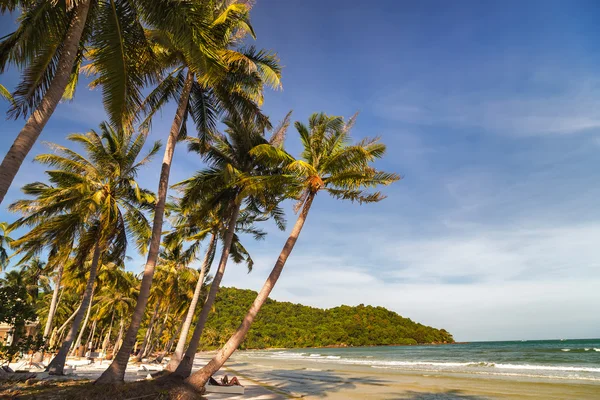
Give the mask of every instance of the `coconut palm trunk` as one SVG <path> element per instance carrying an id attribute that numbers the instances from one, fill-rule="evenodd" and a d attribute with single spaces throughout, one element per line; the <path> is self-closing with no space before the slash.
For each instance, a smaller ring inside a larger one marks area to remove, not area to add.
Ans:
<path id="1" fill-rule="evenodd" d="M 72 19 L 63 42 L 63 47 L 59 58 L 55 75 L 53 79 L 36 110 L 31 115 L 13 143 L 0 165 L 0 202 L 1 204 L 24 160 L 38 138 L 62 97 L 69 82 L 74 63 L 76 59 L 82 34 L 89 11 L 91 0 L 83 0 L 78 2 L 74 10 Z"/>
<path id="2" fill-rule="evenodd" d="M 169 314 L 170 310 L 170 304 L 168 304 L 165 314 L 165 316 L 155 336 L 150 342 L 145 352 L 144 357 L 148 357 L 152 354 L 155 347 L 155 345 L 160 339 L 164 331 L 164 328 L 168 319 Z"/>
<path id="3" fill-rule="evenodd" d="M 86 315 L 83 323 L 80 330 L 79 329 L 79 334 L 77 338 L 71 351 L 72 356 L 76 354 L 78 348 L 81 344 L 81 341 L 83 337 L 83 334 L 87 326 L 91 312 L 93 301 L 92 302 L 93 294 L 93 290 L 92 288 L 92 293 Z"/>
<path id="4" fill-rule="evenodd" d="M 211 284 L 210 290 L 199 317 L 191 340 L 184 356 L 176 369 L 172 374 L 174 377 L 187 378 L 190 374 L 193 366 L 193 362 L 205 324 L 214 302 L 222 279 L 224 274 L 228 259 L 238 217 L 241 205 L 236 202 L 231 216 L 228 225 L 223 243 L 223 247 L 218 269 Z"/>
<path id="5" fill-rule="evenodd" d="M 102 343 L 102 352 L 105 356 L 110 340 L 110 336 L 111 336 L 114 319 L 115 310 L 113 309 L 110 323 L 109 328 L 105 337 Z"/>
<path id="6" fill-rule="evenodd" d="M 51 332 L 53 319 L 55 314 L 59 299 L 60 286 L 62 277 L 63 269 L 63 265 L 61 264 L 58 270 L 58 273 L 55 280 L 55 285 L 48 313 L 48 315 L 43 334 L 43 339 L 45 343 L 48 343 L 50 336 L 49 338 Z M 33 358 L 33 362 L 42 362 L 44 357 L 44 350 L 35 353 Z"/>
<path id="7" fill-rule="evenodd" d="M 161 363 L 163 359 L 166 354 L 171 351 L 173 345 L 176 337 L 178 337 L 181 331 L 183 325 L 185 321 L 185 318 L 180 324 L 178 330 L 172 335 L 171 336 L 160 355 L 159 355 L 156 360 Z"/>
<path id="8" fill-rule="evenodd" d="M 101 344 L 102 337 L 104 336 L 104 332 L 106 331 L 106 327 L 103 327 L 98 336 L 94 338 L 95 334 L 92 335 L 92 348 L 95 350 L 99 348 L 100 348 Z M 95 329 L 97 326 L 95 323 L 93 331 L 95 331 Z"/>
<path id="9" fill-rule="evenodd" d="M 174 371 L 180 363 L 185 349 L 185 345 L 199 299 L 201 293 L 205 275 L 211 255 L 214 251 L 214 247 L 216 246 L 216 234 L 213 233 L 210 240 L 201 268 L 200 274 L 195 289 L 194 294 L 181 329 L 176 349 L 169 362 L 166 368 L 169 371 Z"/>
<path id="10" fill-rule="evenodd" d="M 48 316 L 43 335 L 45 341 L 47 340 L 51 332 L 53 319 L 55 314 L 58 303 L 58 299 L 60 290 L 60 286 L 62 278 L 63 269 L 63 265 L 61 264 L 58 270 L 58 272 L 56 277 L 55 284 L 48 314 Z"/>
<path id="11" fill-rule="evenodd" d="M 64 374 L 64 367 L 67 355 L 83 318 L 83 314 L 87 309 L 91 301 L 94 285 L 96 278 L 101 251 L 99 244 L 96 244 L 94 251 L 88 279 L 86 287 L 80 307 L 77 312 L 68 334 L 61 346 L 60 350 L 56 356 L 51 362 L 47 368 L 47 371 L 51 374 L 56 375 L 60 375 Z"/>
<path id="12" fill-rule="evenodd" d="M 65 322 L 59 328 L 57 333 L 61 333 L 75 317 L 81 308 L 81 303 L 79 303 L 78 307 L 77 307 Z"/>
<path id="13" fill-rule="evenodd" d="M 211 376 L 218 371 L 243 341 L 253 322 L 256 316 L 267 299 L 278 279 L 284 267 L 287 260 L 293 249 L 304 224 L 314 198 L 315 194 L 311 193 L 307 198 L 304 204 L 301 212 L 280 254 L 274 267 L 262 288 L 258 294 L 241 324 L 236 331 L 225 344 L 210 361 L 207 365 L 189 377 L 186 382 L 198 390 L 203 387 Z"/>
<path id="14" fill-rule="evenodd" d="M 120 348 L 124 330 L 124 320 L 125 319 L 121 318 L 120 323 L 119 333 L 115 342 L 115 345 L 113 349 L 113 356 L 117 351 L 118 353 L 119 348 Z"/>
<path id="15" fill-rule="evenodd" d="M 155 208 L 153 225 L 147 261 L 144 271 L 139 293 L 131 322 L 124 338 L 122 345 L 111 364 L 96 381 L 96 383 L 111 383 L 123 381 L 125 372 L 131 351 L 136 341 L 137 333 L 143 318 L 148 301 L 149 295 L 160 247 L 161 237 L 165 206 L 167 195 L 170 170 L 176 143 L 185 114 L 194 77 L 193 71 L 188 71 L 177 109 L 171 128 L 165 151 L 159 179 L 158 197 Z"/>
<path id="16" fill-rule="evenodd" d="M 158 301 L 155 308 L 148 326 L 139 352 L 136 357 L 135 362 L 140 362 L 145 355 L 146 348 L 150 340 L 151 335 L 158 313 L 161 303 L 162 302 Z"/>
<path id="17" fill-rule="evenodd" d="M 84 347 L 84 356 L 87 351 L 85 351 L 89 349 L 90 353 L 95 348 L 94 343 L 95 333 L 97 325 L 97 320 L 94 320 L 92 324 L 91 328 L 86 341 L 83 343 Z"/>
<path id="18" fill-rule="evenodd" d="M 61 326 L 55 333 L 55 337 L 59 336 L 61 335 L 63 331 L 78 313 L 81 308 L 81 302 L 78 307 L 75 310 L 69 317 Z M 51 339 L 50 343 L 50 347 L 54 347 L 54 343 Z"/>

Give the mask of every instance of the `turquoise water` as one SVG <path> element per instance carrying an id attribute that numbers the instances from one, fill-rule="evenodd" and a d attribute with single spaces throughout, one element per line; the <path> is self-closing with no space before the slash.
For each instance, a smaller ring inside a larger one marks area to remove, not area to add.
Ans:
<path id="1" fill-rule="evenodd" d="M 600 339 L 578 339 L 572 340 L 478 342 L 451 345 L 429 346 L 398 346 L 347 348 L 331 348 L 276 350 L 248 352 L 247 356 L 254 358 L 267 358 L 302 361 L 311 364 L 333 364 L 352 365 L 383 369 L 512 376 L 519 376 L 532 378 L 582 380 L 600 382 Z"/>

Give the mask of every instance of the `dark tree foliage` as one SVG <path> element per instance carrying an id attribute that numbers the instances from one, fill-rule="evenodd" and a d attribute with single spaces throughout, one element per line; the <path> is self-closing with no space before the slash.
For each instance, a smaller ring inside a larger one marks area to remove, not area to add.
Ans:
<path id="1" fill-rule="evenodd" d="M 17 353 L 38 349 L 40 345 L 41 337 L 25 335 L 25 326 L 27 322 L 35 321 L 37 317 L 34 306 L 28 301 L 27 288 L 22 282 L 11 282 L 0 280 L 0 323 L 5 323 L 12 327 L 11 332 L 13 339 L 11 344 L 0 343 L 0 364 L 11 362 Z"/>
<path id="2" fill-rule="evenodd" d="M 409 345 L 431 343 L 454 343 L 452 335 L 443 329 L 437 329 L 417 323 L 385 308 L 361 305 L 353 307 L 341 306 L 326 310 L 287 302 L 280 302 L 269 299 L 259 314 L 241 347 L 243 349 L 323 347 L 330 346 Z M 201 341 L 202 349 L 210 349 L 221 347 L 238 326 L 256 295 L 255 291 L 232 288 L 221 288 L 214 309 L 209 318 Z"/>

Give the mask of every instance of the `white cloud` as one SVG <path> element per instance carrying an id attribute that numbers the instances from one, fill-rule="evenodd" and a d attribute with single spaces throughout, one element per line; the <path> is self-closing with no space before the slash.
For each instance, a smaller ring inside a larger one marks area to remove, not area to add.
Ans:
<path id="1" fill-rule="evenodd" d="M 600 232 L 600 223 L 591 223 L 586 225 L 547 227 L 543 224 L 527 228 L 509 227 L 505 229 L 469 229 L 468 233 L 451 232 L 438 237 L 411 238 L 405 234 L 397 236 L 388 233 L 369 237 L 369 243 L 377 243 L 378 258 L 360 257 L 363 247 L 355 239 L 326 253 L 324 249 L 304 242 L 292 254 L 272 295 L 276 299 L 323 307 L 331 307 L 343 304 L 355 305 L 360 303 L 385 306 L 417 321 L 448 329 L 460 340 L 480 340 L 571 337 L 592 337 L 600 327 L 600 322 L 593 318 L 598 300 L 597 288 L 600 283 L 600 247 L 596 245 Z M 229 269 L 224 284 L 259 290 L 278 256 L 279 247 L 262 250 L 256 257 L 255 271 L 250 275 Z M 330 233 L 324 232 L 318 237 L 307 239 L 331 244 Z"/>
<path id="2" fill-rule="evenodd" d="M 445 237 L 410 240 L 402 239 L 396 243 L 388 242 L 385 246 L 385 253 L 401 268 L 390 275 L 402 280 L 455 281 L 467 280 L 495 282 L 511 280 L 547 280 L 568 279 L 574 277 L 600 280 L 600 248 L 596 239 L 600 236 L 600 224 L 587 225 L 546 228 L 524 228 L 512 227 L 502 230 L 472 229 L 466 234 L 454 234 Z"/>

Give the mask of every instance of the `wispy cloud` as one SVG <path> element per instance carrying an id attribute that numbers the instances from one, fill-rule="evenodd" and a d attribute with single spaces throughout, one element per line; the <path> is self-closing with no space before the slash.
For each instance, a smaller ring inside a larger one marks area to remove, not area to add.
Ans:
<path id="1" fill-rule="evenodd" d="M 557 86 L 549 87 L 552 82 L 546 81 L 542 84 L 538 80 L 523 82 L 523 87 L 510 90 L 499 88 L 491 76 L 487 87 L 482 87 L 477 90 L 448 91 L 441 87 L 435 87 L 422 80 L 393 88 L 377 97 L 373 103 L 373 112 L 384 118 L 412 124 L 430 126 L 446 126 L 480 128 L 486 131 L 508 135 L 521 135 L 528 136 L 553 134 L 561 135 L 600 129 L 600 115 L 597 111 L 600 107 L 600 82 L 596 79 L 584 79 L 573 82 L 568 80 Z"/>

